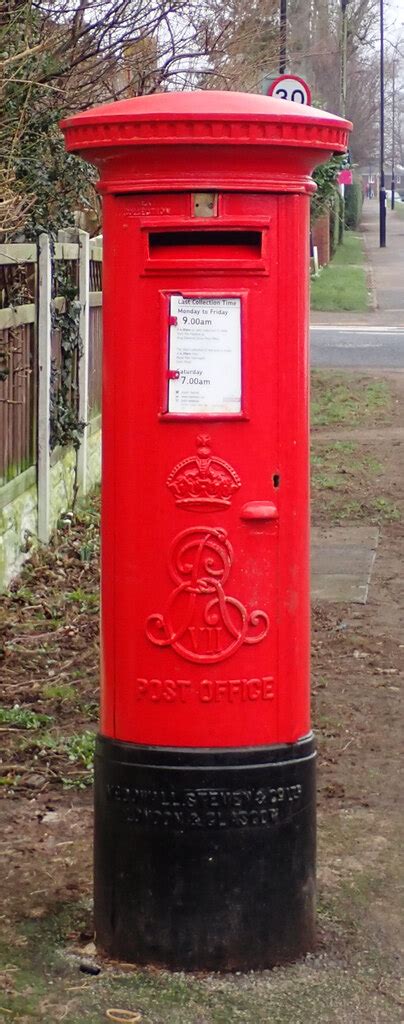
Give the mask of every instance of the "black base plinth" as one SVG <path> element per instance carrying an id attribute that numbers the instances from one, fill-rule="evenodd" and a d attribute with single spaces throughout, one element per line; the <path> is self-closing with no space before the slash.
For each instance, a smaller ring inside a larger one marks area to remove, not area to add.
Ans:
<path id="1" fill-rule="evenodd" d="M 195 750 L 137 746 L 100 737 L 97 742 L 95 784 L 95 925 L 97 947 L 113 958 L 141 964 L 155 964 L 175 970 L 243 970 L 262 969 L 295 959 L 314 947 L 315 925 L 315 756 L 312 735 L 294 744 L 255 749 Z"/>

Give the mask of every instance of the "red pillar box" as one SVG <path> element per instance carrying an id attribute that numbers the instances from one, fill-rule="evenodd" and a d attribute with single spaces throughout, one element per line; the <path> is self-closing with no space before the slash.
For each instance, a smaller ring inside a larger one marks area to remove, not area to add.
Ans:
<path id="1" fill-rule="evenodd" d="M 96 108 L 63 122 L 67 148 L 98 166 L 104 203 L 104 326 L 102 592 L 103 663 L 101 728 L 96 757 L 95 911 L 97 944 L 113 957 L 183 969 L 260 969 L 293 958 L 313 946 L 314 932 L 315 838 L 314 750 L 309 714 L 308 335 L 308 257 L 310 174 L 315 165 L 346 149 L 349 123 L 317 109 L 262 96 L 208 91 L 147 96 Z"/>

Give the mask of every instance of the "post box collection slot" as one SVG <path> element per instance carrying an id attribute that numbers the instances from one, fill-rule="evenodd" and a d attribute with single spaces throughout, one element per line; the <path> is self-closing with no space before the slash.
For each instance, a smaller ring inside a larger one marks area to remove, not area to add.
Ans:
<path id="1" fill-rule="evenodd" d="M 187 259 L 198 259 L 205 256 L 210 260 L 227 258 L 234 259 L 256 259 L 262 256 L 262 232 L 250 230 L 216 230 L 208 229 L 204 231 L 200 230 L 152 231 L 148 234 L 149 250 L 149 257 L 157 259 L 167 257 L 177 258 L 181 256 Z"/>

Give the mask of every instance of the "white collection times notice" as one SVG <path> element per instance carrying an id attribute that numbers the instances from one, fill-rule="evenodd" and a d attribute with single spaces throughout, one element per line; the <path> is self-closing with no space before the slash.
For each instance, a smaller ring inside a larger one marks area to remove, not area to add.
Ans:
<path id="1" fill-rule="evenodd" d="M 175 321 L 170 325 L 169 344 L 169 369 L 179 375 L 169 381 L 168 412 L 180 414 L 236 414 L 241 412 L 241 298 L 216 298 L 202 297 L 188 298 L 173 294 L 170 298 L 170 317 Z"/>

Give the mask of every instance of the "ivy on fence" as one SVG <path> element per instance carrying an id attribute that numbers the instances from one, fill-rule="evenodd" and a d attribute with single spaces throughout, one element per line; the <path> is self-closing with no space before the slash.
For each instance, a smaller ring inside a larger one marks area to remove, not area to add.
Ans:
<path id="1" fill-rule="evenodd" d="M 86 424 L 80 419 L 78 411 L 78 384 L 77 377 L 79 360 L 82 354 L 82 346 L 79 323 L 81 306 L 78 297 L 78 289 L 72 277 L 71 268 L 65 263 L 53 259 L 52 276 L 54 293 L 64 300 L 61 308 L 54 308 L 52 314 L 52 328 L 59 333 L 60 340 L 61 360 L 60 369 L 53 358 L 51 366 L 50 415 L 50 446 L 52 451 L 57 446 L 72 446 L 78 450 Z"/>
<path id="2" fill-rule="evenodd" d="M 330 160 L 316 168 L 312 176 L 317 186 L 317 190 L 313 195 L 311 199 L 311 218 L 312 224 L 320 216 L 332 207 L 334 202 L 337 191 L 337 177 L 345 159 L 344 155 L 335 155 Z"/>

